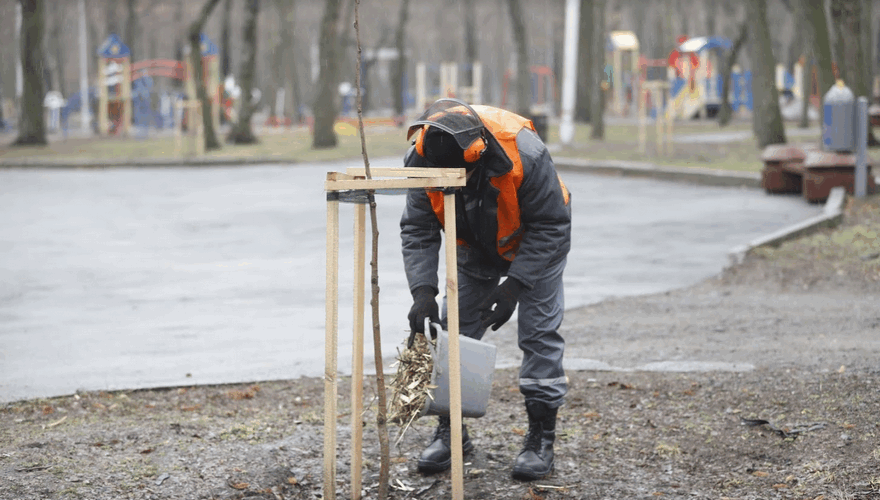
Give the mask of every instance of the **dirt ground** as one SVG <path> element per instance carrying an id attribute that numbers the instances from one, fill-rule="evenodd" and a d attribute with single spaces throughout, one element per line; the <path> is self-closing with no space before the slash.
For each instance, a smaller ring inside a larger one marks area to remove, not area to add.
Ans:
<path id="1" fill-rule="evenodd" d="M 465 459 L 466 498 L 543 499 L 661 498 L 802 499 L 880 499 L 880 210 L 880 197 L 860 203 L 849 203 L 844 224 L 772 249 L 761 249 L 719 276 L 685 289 L 643 297 L 616 299 L 567 312 L 564 328 L 571 353 L 607 363 L 609 370 L 569 370 L 570 390 L 559 417 L 555 472 L 546 479 L 525 484 L 510 479 L 510 467 L 521 445 L 526 419 L 515 370 L 497 370 L 488 415 L 467 422 L 477 451 Z M 323 380 L 303 379 L 234 385 L 91 393 L 0 406 L 0 499 L 232 499 L 236 498 L 307 499 L 322 498 Z M 434 419 L 419 419 L 391 451 L 391 499 L 450 498 L 450 474 L 422 475 L 416 472 L 416 458 L 432 434 Z M 379 457 L 375 417 L 375 386 L 370 380 L 365 391 L 364 436 L 364 498 L 376 498 Z M 337 497 L 350 498 L 350 425 L 348 379 L 339 383 Z M 665 371 L 659 360 L 727 362 L 727 368 L 708 371 Z M 392 445 L 399 429 L 391 426 Z"/>

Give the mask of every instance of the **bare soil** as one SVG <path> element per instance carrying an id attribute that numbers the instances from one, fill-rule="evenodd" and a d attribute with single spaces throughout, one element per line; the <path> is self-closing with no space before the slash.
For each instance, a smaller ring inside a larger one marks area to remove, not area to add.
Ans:
<path id="1" fill-rule="evenodd" d="M 510 467 L 520 447 L 526 420 L 515 369 L 497 370 L 488 415 L 467 422 L 477 451 L 465 459 L 465 497 L 470 498 L 550 499 L 577 498 L 880 499 L 880 201 L 875 198 L 848 206 L 844 224 L 772 249 L 756 250 L 741 264 L 690 288 L 650 296 L 616 299 L 568 312 L 564 327 L 571 355 L 598 360 L 613 368 L 605 370 L 569 370 L 570 392 L 559 417 L 555 472 L 543 480 L 525 483 L 510 479 Z M 322 497 L 323 379 L 302 379 L 232 385 L 95 393 L 6 404 L 0 407 L 0 499 L 166 499 L 310 499 Z M 390 498 L 449 499 L 450 474 L 422 475 L 416 472 L 416 457 L 432 435 L 434 419 L 420 419 L 392 449 Z M 379 457 L 375 417 L 375 385 L 367 383 L 364 415 L 364 498 L 376 498 Z M 350 498 L 350 425 L 348 380 L 339 382 L 337 497 Z M 661 360 L 729 363 L 727 369 L 665 371 Z M 498 331 L 493 341 L 509 345 Z M 393 444 L 399 429 L 390 427 Z"/>

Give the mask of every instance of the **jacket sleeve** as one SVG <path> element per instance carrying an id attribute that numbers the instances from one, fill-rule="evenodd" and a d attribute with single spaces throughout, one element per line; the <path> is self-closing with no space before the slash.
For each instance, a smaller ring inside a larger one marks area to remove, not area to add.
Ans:
<path id="1" fill-rule="evenodd" d="M 438 283 L 439 255 L 441 244 L 441 224 L 432 209 L 430 201 L 425 190 L 420 188 L 409 190 L 406 196 L 406 202 L 400 223 L 401 228 L 402 250 L 404 267 L 410 291 L 426 285 L 439 292 Z M 411 146 L 404 159 L 404 166 L 409 167 L 424 166 L 424 161 Z"/>
<path id="2" fill-rule="evenodd" d="M 560 181 L 547 148 L 531 129 L 524 129 L 517 134 L 517 143 L 523 166 L 523 180 L 517 194 L 520 206 L 523 235 L 518 251 L 508 271 L 508 276 L 515 278 L 530 288 L 534 285 L 535 279 L 549 266 L 558 262 L 566 256 L 570 249 L 571 241 L 571 214 L 570 197 Z"/>

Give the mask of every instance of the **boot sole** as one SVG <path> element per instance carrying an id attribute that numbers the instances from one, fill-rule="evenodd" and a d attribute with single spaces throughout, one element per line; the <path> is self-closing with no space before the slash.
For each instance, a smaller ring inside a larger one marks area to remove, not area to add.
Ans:
<path id="1" fill-rule="evenodd" d="M 418 463 L 418 471 L 422 473 L 437 473 L 447 471 L 451 466 L 451 455 L 449 459 L 442 462 L 424 461 L 420 460 Z M 474 448 L 473 444 L 469 441 L 463 445 L 462 449 L 463 455 L 467 455 L 473 452 Z"/>

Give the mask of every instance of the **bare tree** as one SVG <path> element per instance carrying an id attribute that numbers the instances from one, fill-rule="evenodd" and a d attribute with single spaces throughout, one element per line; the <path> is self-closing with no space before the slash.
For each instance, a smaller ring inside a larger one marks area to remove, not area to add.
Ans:
<path id="1" fill-rule="evenodd" d="M 751 35 L 751 56 L 753 65 L 752 76 L 753 108 L 753 129 L 759 147 L 763 148 L 770 144 L 785 143 L 786 141 L 780 108 L 778 91 L 775 82 L 775 70 L 776 62 L 772 51 L 770 32 L 766 16 L 767 0 L 748 0 L 746 9 L 747 17 L 752 24 Z"/>
<path id="2" fill-rule="evenodd" d="M 463 0 L 464 8 L 464 28 L 465 50 L 465 61 L 466 65 L 464 75 L 464 80 L 469 85 L 473 86 L 473 64 L 478 58 L 475 21 L 476 18 L 474 0 Z"/>
<path id="3" fill-rule="evenodd" d="M 222 22 L 221 26 L 220 51 L 220 68 L 221 76 L 225 78 L 231 74 L 231 59 L 230 55 L 231 49 L 231 36 L 230 23 L 233 0 L 225 0 L 224 2 Z"/>
<path id="4" fill-rule="evenodd" d="M 252 99 L 256 70 L 257 48 L 257 20 L 259 12 L 259 0 L 246 0 L 246 16 L 242 41 L 244 50 L 240 74 L 242 97 L 241 111 L 238 119 L 233 127 L 227 140 L 235 144 L 249 144 L 256 143 L 257 139 L 252 132 L 251 119 L 256 106 Z"/>
<path id="5" fill-rule="evenodd" d="M 188 32 L 191 64 L 197 96 L 202 106 L 202 118 L 204 130 L 205 150 L 218 149 L 222 146 L 217 137 L 213 122 L 211 110 L 212 102 L 207 92 L 204 77 L 204 71 L 202 63 L 200 34 L 211 13 L 220 0 L 207 0 L 203 6 L 198 18 L 190 25 Z"/>
<path id="6" fill-rule="evenodd" d="M 333 127 L 338 113 L 338 104 L 336 98 L 339 68 L 338 57 L 338 45 L 339 41 L 337 25 L 340 13 L 340 0 L 325 0 L 325 8 L 321 26 L 321 32 L 319 46 L 319 56 L 320 72 L 318 82 L 318 93 L 314 106 L 313 149 L 337 147 L 337 137 Z"/>
<path id="7" fill-rule="evenodd" d="M 804 16 L 809 32 L 811 50 L 816 66 L 818 85 L 818 90 L 820 97 L 830 89 L 834 81 L 833 63 L 829 30 L 824 6 L 824 2 L 819 2 L 812 0 L 797 0 Z M 824 118 L 824 109 L 820 104 L 820 123 Z M 805 78 L 809 77 L 808 73 Z"/>
<path id="8" fill-rule="evenodd" d="M 593 30 L 592 28 L 593 39 L 591 46 L 591 54 L 592 64 L 590 81 L 591 85 L 591 138 L 595 140 L 604 140 L 604 114 L 605 104 L 603 84 L 605 80 L 604 68 L 605 64 L 605 6 L 606 0 L 593 0 L 592 19 Z"/>
<path id="9" fill-rule="evenodd" d="M 720 127 L 726 126 L 732 120 L 732 110 L 729 97 L 731 88 L 732 70 L 733 66 L 736 62 L 739 53 L 748 33 L 748 22 L 744 22 L 740 24 L 739 33 L 733 43 L 731 48 L 724 54 L 723 67 L 721 68 L 722 82 L 722 90 L 721 94 L 722 100 L 718 117 Z"/>
<path id="10" fill-rule="evenodd" d="M 296 51 L 297 47 L 295 37 L 296 4 L 295 0 L 276 0 L 281 14 L 281 23 L 282 67 L 283 88 L 285 89 L 285 98 L 284 114 L 291 117 L 294 123 L 298 123 L 301 119 L 299 110 L 300 106 L 301 93 L 296 66 L 298 60 Z"/>
<path id="11" fill-rule="evenodd" d="M 594 26 L 592 13 L 594 0 L 580 0 L 580 14 L 578 38 L 578 54 L 576 95 L 575 120 L 582 122 L 590 122 L 591 90 L 592 55 L 593 31 Z"/>
<path id="12" fill-rule="evenodd" d="M 407 68 L 406 47 L 406 29 L 409 17 L 409 6 L 410 0 L 401 0 L 400 8 L 398 18 L 398 23 L 395 38 L 395 44 L 397 51 L 397 58 L 392 85 L 392 89 L 395 116 L 405 116 L 404 90 L 403 86 Z"/>
<path id="13" fill-rule="evenodd" d="M 127 0 L 127 15 L 125 27 L 124 41 L 128 44 L 130 52 L 130 62 L 135 62 L 137 56 L 140 56 L 137 50 L 139 31 L 137 5 L 137 0 Z"/>
<path id="14" fill-rule="evenodd" d="M 517 58 L 516 92 L 517 98 L 516 100 L 515 111 L 522 116 L 529 116 L 531 113 L 531 92 L 530 69 L 527 46 L 527 36 L 524 15 L 520 0 L 508 0 L 509 9 L 511 18 L 512 34 L 516 48 Z"/>
<path id="15" fill-rule="evenodd" d="M 44 84 L 42 71 L 44 65 L 43 38 L 45 27 L 45 15 L 44 4 L 42 0 L 20 0 L 22 8 L 22 21 L 20 35 L 20 48 L 23 82 L 23 90 L 21 111 L 18 122 L 19 134 L 13 145 L 43 145 L 47 144 L 46 131 L 43 110 Z"/>

